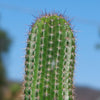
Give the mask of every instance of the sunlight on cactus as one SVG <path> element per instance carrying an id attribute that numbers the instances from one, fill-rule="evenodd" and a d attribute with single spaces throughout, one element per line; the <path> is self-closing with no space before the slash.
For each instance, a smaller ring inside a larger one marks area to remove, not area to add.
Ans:
<path id="1" fill-rule="evenodd" d="M 63 17 L 63 15 L 53 14 L 46 14 L 39 18 L 37 18 L 36 22 L 32 25 L 31 30 L 28 37 L 26 50 L 25 63 L 25 78 L 24 87 L 25 85 L 24 94 L 24 100 L 74 100 L 73 78 L 73 77 L 75 62 L 75 40 L 74 36 L 73 31 L 70 26 L 70 22 Z"/>

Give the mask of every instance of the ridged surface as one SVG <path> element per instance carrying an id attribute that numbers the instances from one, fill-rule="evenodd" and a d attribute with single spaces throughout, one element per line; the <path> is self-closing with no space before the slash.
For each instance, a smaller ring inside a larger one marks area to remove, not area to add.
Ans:
<path id="1" fill-rule="evenodd" d="M 26 65 L 25 72 L 25 88 L 24 93 L 25 95 L 24 100 L 72 100 L 74 99 L 73 92 L 73 76 L 75 60 L 75 39 L 73 35 L 73 33 L 69 24 L 62 16 L 52 15 L 53 16 L 50 15 L 46 16 L 45 16 L 37 20 L 33 26 L 29 35 L 27 43 L 26 54 L 25 59 L 26 57 L 25 67 Z"/>

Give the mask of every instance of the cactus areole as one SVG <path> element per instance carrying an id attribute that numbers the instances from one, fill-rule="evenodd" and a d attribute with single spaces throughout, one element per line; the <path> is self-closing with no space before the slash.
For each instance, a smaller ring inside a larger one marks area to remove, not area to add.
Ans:
<path id="1" fill-rule="evenodd" d="M 24 100 L 74 100 L 73 91 L 73 77 L 75 61 L 75 39 L 73 33 L 73 32 L 68 21 L 61 15 L 53 14 L 54 15 L 48 14 L 44 16 L 41 16 L 43 17 L 37 19 L 36 21 L 32 26 L 28 37 L 26 50 L 25 63 L 25 82 L 24 87 L 25 85 L 24 96 Z"/>

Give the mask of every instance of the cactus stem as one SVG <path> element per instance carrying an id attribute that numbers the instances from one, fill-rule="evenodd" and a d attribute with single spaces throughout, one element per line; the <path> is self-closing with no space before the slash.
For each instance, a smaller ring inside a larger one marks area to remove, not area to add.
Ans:
<path id="1" fill-rule="evenodd" d="M 55 13 L 56 14 L 42 14 L 39 18 L 38 16 L 36 22 L 32 24 L 31 29 L 31 30 L 28 35 L 27 46 L 26 50 L 25 63 L 25 81 L 24 85 L 25 87 L 24 91 L 25 97 L 24 95 L 24 100 L 73 100 L 73 75 L 75 60 L 75 40 L 74 36 L 73 31 L 70 26 L 70 22 L 65 20 L 65 19 L 60 13 L 59 15 Z"/>

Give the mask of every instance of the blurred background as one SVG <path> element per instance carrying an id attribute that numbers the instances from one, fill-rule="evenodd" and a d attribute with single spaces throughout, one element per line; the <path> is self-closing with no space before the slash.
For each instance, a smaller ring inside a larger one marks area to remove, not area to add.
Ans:
<path id="1" fill-rule="evenodd" d="M 27 34 L 30 28 L 30 25 L 34 22 L 35 22 L 36 17 L 44 11 L 51 12 L 55 10 L 56 12 L 61 13 L 67 16 L 71 19 L 72 26 L 71 26 L 75 32 L 75 36 L 77 39 L 76 43 L 77 47 L 76 54 L 76 61 L 75 72 L 74 81 L 76 97 L 76 100 L 100 100 L 100 12 L 100 0 L 83 0 L 85 1 L 79 0 L 49 0 L 50 1 L 44 0 L 35 0 L 37 1 L 29 0 L 0 0 L 0 100 L 22 100 L 22 90 L 23 92 L 22 84 L 24 80 L 24 67 L 25 69 L 24 62 L 25 48 L 26 46 Z"/>

